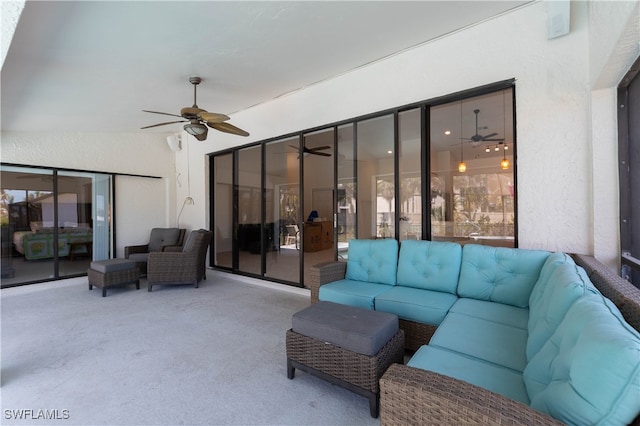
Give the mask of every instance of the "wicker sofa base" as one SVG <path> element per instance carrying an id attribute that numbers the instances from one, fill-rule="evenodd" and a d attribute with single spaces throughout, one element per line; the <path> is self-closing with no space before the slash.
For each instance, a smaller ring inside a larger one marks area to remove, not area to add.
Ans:
<path id="1" fill-rule="evenodd" d="M 480 387 L 440 374 L 403 365 L 394 364 L 390 366 L 380 381 L 381 391 L 381 425 L 458 425 L 462 424 L 495 425 L 563 425 L 559 421 L 526 405 Z"/>
<path id="2" fill-rule="evenodd" d="M 405 332 L 405 349 L 415 352 L 422 346 L 428 344 L 431 338 L 438 327 L 432 325 L 399 319 L 399 327 Z"/>
<path id="3" fill-rule="evenodd" d="M 369 399 L 370 413 L 372 417 L 377 418 L 379 414 L 380 400 L 379 380 L 392 363 L 403 363 L 404 351 L 404 333 L 401 329 L 390 340 L 375 356 L 369 356 L 350 351 L 326 342 L 321 341 L 298 333 L 290 329 L 286 334 L 287 366 L 287 377 L 293 380 L 296 368 L 345 388 Z"/>
<path id="4" fill-rule="evenodd" d="M 102 297 L 106 297 L 106 290 L 109 288 L 134 284 L 136 285 L 136 289 L 140 289 L 139 273 L 139 269 L 136 267 L 126 270 L 116 271 L 104 273 L 92 269 L 88 269 L 88 284 L 90 291 L 94 285 L 95 286 L 102 289 Z"/>

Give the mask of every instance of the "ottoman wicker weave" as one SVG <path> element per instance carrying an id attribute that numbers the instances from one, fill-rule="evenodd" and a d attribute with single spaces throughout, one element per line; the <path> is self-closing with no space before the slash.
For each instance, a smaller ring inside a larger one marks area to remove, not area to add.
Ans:
<path id="1" fill-rule="evenodd" d="M 404 332 L 398 328 L 398 319 L 396 315 L 327 302 L 321 302 L 310 306 L 294 314 L 292 320 L 292 328 L 286 332 L 287 376 L 293 380 L 296 368 L 345 388 L 369 399 L 371 417 L 377 418 L 379 414 L 379 380 L 391 363 L 402 363 L 404 355 Z"/>
<path id="2" fill-rule="evenodd" d="M 139 268 L 136 261 L 125 259 L 109 259 L 107 260 L 95 261 L 91 262 L 88 272 L 89 291 L 94 285 L 102 289 L 102 297 L 106 297 L 106 289 L 110 287 L 123 286 L 132 284 L 136 284 L 136 289 L 140 288 L 139 274 L 140 276 Z"/>

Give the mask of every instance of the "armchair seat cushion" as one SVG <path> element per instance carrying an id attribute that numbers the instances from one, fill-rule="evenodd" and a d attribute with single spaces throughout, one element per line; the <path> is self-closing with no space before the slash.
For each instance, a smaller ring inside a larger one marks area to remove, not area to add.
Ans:
<path id="1" fill-rule="evenodd" d="M 128 259 L 131 260 L 138 262 L 148 262 L 149 254 L 150 253 L 131 253 L 133 254 L 129 254 Z"/>

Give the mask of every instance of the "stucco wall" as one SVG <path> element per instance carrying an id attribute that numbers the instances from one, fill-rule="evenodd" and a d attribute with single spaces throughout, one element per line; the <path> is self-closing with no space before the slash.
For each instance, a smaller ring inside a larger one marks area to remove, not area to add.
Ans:
<path id="1" fill-rule="evenodd" d="M 136 205 L 129 199 L 117 202 L 128 206 L 118 213 L 118 241 L 138 233 L 137 218 L 144 217 L 169 225 L 173 224 L 186 196 L 194 197 L 195 205 L 185 207 L 180 220 L 181 225 L 190 229 L 208 225 L 208 166 L 206 154 L 236 146 L 326 124 L 511 78 L 516 78 L 516 99 L 518 158 L 517 167 L 519 239 L 520 247 L 593 253 L 612 266 L 617 263 L 619 240 L 617 233 L 617 134 L 615 128 L 615 86 L 637 55 L 640 36 L 634 30 L 638 20 L 638 2 L 571 2 L 571 33 L 552 40 L 546 39 L 547 14 L 545 2 L 538 2 L 462 31 L 233 115 L 232 122 L 252 133 L 247 139 L 212 131 L 207 141 L 199 142 L 183 133 L 183 149 L 173 156 L 167 147 L 164 135 L 2 135 L 2 161 L 163 176 L 168 195 L 159 193 L 162 188 L 141 188 L 126 196 L 136 198 Z M 160 213 L 156 204 L 148 208 L 146 201 L 164 199 L 168 207 Z M 630 47 L 621 53 L 619 47 L 621 37 Z M 186 184 L 187 164 L 189 168 L 190 192 Z M 181 176 L 182 186 L 175 184 L 178 172 Z"/>
<path id="2" fill-rule="evenodd" d="M 545 2 L 537 2 L 526 7 L 379 62 L 234 115 L 233 122 L 252 131 L 251 140 L 259 140 L 447 94 L 511 78 L 516 78 L 516 95 L 518 160 L 517 167 L 519 239 L 520 247 L 596 254 L 612 267 L 617 264 L 619 240 L 617 233 L 617 193 L 617 142 L 614 118 L 616 113 L 610 94 L 593 94 L 593 84 L 604 81 L 599 75 L 608 71 L 610 88 L 614 87 L 637 55 L 639 35 L 635 34 L 635 54 L 628 52 L 611 64 L 611 56 L 621 35 L 634 34 L 628 27 L 637 25 L 638 13 L 637 1 L 614 5 L 609 2 L 571 2 L 571 30 L 568 36 L 547 40 L 547 11 Z M 212 152 L 239 144 L 236 138 L 223 136 L 210 148 Z M 598 145 L 595 151 L 592 146 L 593 131 L 598 132 Z M 592 99 L 597 98 L 597 108 L 592 112 Z M 597 184 L 593 178 L 594 170 L 598 175 Z"/>
<path id="3" fill-rule="evenodd" d="M 89 134 L 77 133 L 55 134 L 19 134 L 3 132 L 1 136 L 0 154 L 1 162 L 102 172 L 154 176 L 160 179 L 126 176 L 119 176 L 116 180 L 116 255 L 122 257 L 125 245 L 147 243 L 150 228 L 156 226 L 160 227 L 175 226 L 176 211 L 175 158 L 166 141 L 166 135 L 156 134 Z"/>

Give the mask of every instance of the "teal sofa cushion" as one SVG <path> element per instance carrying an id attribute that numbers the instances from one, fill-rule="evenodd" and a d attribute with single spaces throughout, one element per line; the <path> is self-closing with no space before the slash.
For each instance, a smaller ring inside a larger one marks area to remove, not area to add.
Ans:
<path id="1" fill-rule="evenodd" d="M 363 309 L 374 310 L 374 298 L 379 294 L 389 289 L 389 285 L 343 279 L 338 281 L 332 282 L 321 286 L 319 290 L 319 301 L 326 301 L 363 308 Z"/>
<path id="2" fill-rule="evenodd" d="M 390 285 L 396 285 L 398 255 L 398 241 L 394 239 L 360 240 L 355 239 L 349 241 L 347 266 L 345 276 L 346 279 L 357 281 Z"/>
<path id="3" fill-rule="evenodd" d="M 457 313 L 449 313 L 437 329 L 431 339 L 428 345 L 446 349 L 508 368 L 521 373 L 526 366 L 526 359 L 525 352 L 528 330 Z"/>
<path id="4" fill-rule="evenodd" d="M 540 272 L 538 279 L 531 292 L 529 300 L 529 306 L 535 303 L 537 299 L 541 298 L 549 281 L 551 275 L 557 266 L 565 264 L 575 264 L 574 260 L 568 254 L 560 252 L 554 252 L 549 255 Z"/>
<path id="5" fill-rule="evenodd" d="M 391 288 L 376 296 L 374 302 L 375 310 L 385 312 L 396 314 L 400 319 L 429 324 L 437 326 L 441 323 L 450 308 L 458 297 L 450 293 L 406 287 L 399 285 Z"/>
<path id="6" fill-rule="evenodd" d="M 465 298 L 459 298 L 449 310 L 453 313 L 458 313 L 478 318 L 527 330 L 529 315 L 529 309 L 525 308 L 521 308 L 509 305 L 481 300 Z"/>
<path id="7" fill-rule="evenodd" d="M 561 322 L 571 305 L 579 298 L 589 293 L 594 294 L 600 294 L 590 281 L 584 269 L 573 263 L 564 263 L 555 266 L 546 283 L 538 283 L 535 290 L 541 289 L 543 291 L 537 291 L 536 297 L 531 298 L 529 322 L 528 324 L 529 336 L 526 351 L 528 361 L 539 351 Z"/>
<path id="8" fill-rule="evenodd" d="M 459 244 L 450 242 L 437 242 L 422 240 L 406 240 L 401 243 L 398 263 L 397 280 L 397 285 L 450 293 L 455 295 L 459 277 L 462 249 Z"/>
<path id="9" fill-rule="evenodd" d="M 470 244 L 463 246 L 463 251 L 460 276 L 457 292 L 459 296 L 502 303 L 525 308 L 528 304 L 531 291 L 539 276 L 542 267 L 550 253 L 546 251 L 493 247 Z"/>
<path id="10" fill-rule="evenodd" d="M 408 362 L 409 366 L 442 374 L 476 385 L 528 405 L 530 401 L 523 381 L 522 374 L 511 369 L 503 367 L 441 348 L 434 347 L 430 345 L 424 345 L 414 354 Z"/>
<path id="11" fill-rule="evenodd" d="M 624 321 L 619 311 L 612 302 L 600 295 L 585 295 L 574 302 L 553 334 L 528 364 L 523 374 L 532 407 L 568 424 L 580 425 L 591 424 L 629 424 L 640 412 L 640 334 Z"/>

